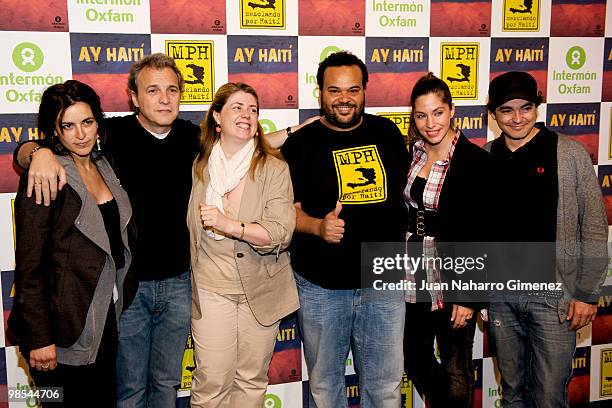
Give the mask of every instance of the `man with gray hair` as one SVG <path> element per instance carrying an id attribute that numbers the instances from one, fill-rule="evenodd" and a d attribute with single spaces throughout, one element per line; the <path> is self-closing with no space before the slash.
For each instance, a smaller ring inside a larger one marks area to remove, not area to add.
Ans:
<path id="1" fill-rule="evenodd" d="M 105 133 L 100 135 L 101 150 L 111 163 L 130 199 L 138 236 L 133 243 L 134 260 L 132 266 L 139 283 L 133 300 L 120 319 L 117 367 L 117 407 L 153 407 L 166 408 L 175 405 L 182 369 L 182 357 L 190 327 L 191 305 L 191 290 L 189 266 L 189 239 L 185 218 L 191 187 L 191 167 L 198 143 L 199 127 L 186 120 L 178 119 L 180 98 L 184 80 L 173 59 L 160 52 L 143 58 L 131 67 L 128 79 L 131 105 L 135 113 L 129 116 L 108 118 L 104 123 Z M 44 188 L 46 205 L 55 187 L 61 188 L 65 182 L 64 171 L 48 149 L 39 149 L 34 142 L 23 145 L 15 154 L 22 166 L 27 166 L 32 158 L 29 183 L 40 202 Z"/>

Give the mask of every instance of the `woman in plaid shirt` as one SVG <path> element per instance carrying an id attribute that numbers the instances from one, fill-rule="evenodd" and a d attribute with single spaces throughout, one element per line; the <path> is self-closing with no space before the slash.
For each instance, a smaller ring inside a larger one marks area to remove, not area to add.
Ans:
<path id="1" fill-rule="evenodd" d="M 419 246 L 424 256 L 437 256 L 440 252 L 439 243 L 484 241 L 483 214 L 485 200 L 487 153 L 472 143 L 453 126 L 454 106 L 449 88 L 444 81 L 429 73 L 415 84 L 411 97 L 412 114 L 409 133 L 416 141 L 410 149 L 411 164 L 404 194 L 409 213 L 409 224 L 406 238 L 410 247 Z M 472 407 L 474 376 L 472 350 L 475 327 L 475 313 L 484 305 L 457 298 L 450 292 L 450 281 L 457 271 L 446 270 L 430 264 L 424 268 L 409 272 L 407 278 L 414 283 L 416 290 L 406 292 L 406 322 L 404 340 L 405 371 L 432 408 L 443 407 Z M 437 340 L 440 363 L 434 354 L 433 339 Z M 471 278 L 466 273 L 460 279 Z"/>

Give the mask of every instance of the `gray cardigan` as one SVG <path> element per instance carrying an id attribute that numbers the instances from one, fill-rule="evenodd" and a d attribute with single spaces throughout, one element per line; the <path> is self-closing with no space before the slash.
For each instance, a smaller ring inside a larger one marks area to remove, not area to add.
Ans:
<path id="1" fill-rule="evenodd" d="M 607 240 L 608 236 L 608 225 L 600 187 L 590 157 L 581 144 L 567 136 L 559 135 L 557 147 L 558 200 L 557 209 L 556 243 L 557 265 L 557 279 L 565 285 L 565 296 L 559 307 L 559 317 L 563 321 L 567 313 L 569 300 L 573 298 L 582 301 L 595 301 L 594 297 L 600 292 L 608 262 Z M 484 149 L 490 152 L 492 142 L 485 144 Z"/>
<path id="2" fill-rule="evenodd" d="M 68 184 L 76 191 L 82 202 L 82 206 L 79 214 L 75 221 L 75 225 L 80 232 L 106 253 L 106 261 L 96 287 L 92 301 L 88 310 L 84 329 L 75 343 L 69 347 L 65 348 L 57 347 L 57 359 L 59 363 L 71 365 L 85 365 L 95 362 L 108 312 L 109 301 L 113 296 L 114 286 L 118 291 L 118 297 L 115 303 L 115 314 L 118 324 L 120 315 L 123 309 L 123 284 L 132 259 L 128 243 L 127 225 L 132 215 L 132 211 L 127 194 L 120 185 L 118 180 L 108 162 L 102 157 L 95 162 L 101 175 L 115 199 L 119 209 L 121 233 L 124 246 L 125 264 L 123 268 L 116 270 L 105 226 L 98 205 L 87 189 L 72 159 L 68 156 L 57 156 L 66 171 Z"/>

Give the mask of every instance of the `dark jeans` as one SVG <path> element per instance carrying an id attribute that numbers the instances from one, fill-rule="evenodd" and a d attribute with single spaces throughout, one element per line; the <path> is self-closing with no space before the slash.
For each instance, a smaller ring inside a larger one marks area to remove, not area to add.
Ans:
<path id="1" fill-rule="evenodd" d="M 475 314 L 466 327 L 453 330 L 451 321 L 452 305 L 446 304 L 443 310 L 431 311 L 431 303 L 406 303 L 406 311 L 404 341 L 404 367 L 407 375 L 413 382 L 418 391 L 424 396 L 432 408 L 473 408 L 473 392 L 475 379 L 472 352 L 476 318 Z M 436 358 L 434 351 L 434 337 L 439 349 L 440 363 Z"/>
<path id="2" fill-rule="evenodd" d="M 529 407 L 548 408 L 569 408 L 568 387 L 572 371 L 572 362 L 576 345 L 576 332 L 569 329 L 570 323 L 559 312 L 561 300 L 536 296 L 518 296 L 508 297 L 491 302 L 489 308 L 490 334 L 497 351 L 497 361 L 501 379 L 502 391 L 502 406 L 508 408 L 525 408 Z"/>
<path id="3" fill-rule="evenodd" d="M 114 309 L 112 305 L 107 316 L 100 346 L 94 363 L 82 366 L 74 366 L 62 364 L 58 364 L 56 369 L 49 371 L 40 371 L 30 367 L 30 374 L 37 387 L 63 387 L 63 403 L 50 402 L 42 403 L 42 407 L 56 407 L 79 408 L 89 405 L 102 407 L 114 407 L 116 403 L 116 361 L 118 333 Z M 29 365 L 29 352 L 24 352 L 24 358 Z"/>

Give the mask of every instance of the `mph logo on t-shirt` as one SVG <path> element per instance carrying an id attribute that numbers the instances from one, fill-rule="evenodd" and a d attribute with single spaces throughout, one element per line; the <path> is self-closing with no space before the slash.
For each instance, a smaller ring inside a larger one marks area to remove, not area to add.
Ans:
<path id="1" fill-rule="evenodd" d="M 385 201 L 387 196 L 387 181 L 385 171 L 377 149 L 376 145 L 363 146 L 333 151 L 334 162 L 338 179 L 339 191 L 339 201 L 343 204 L 367 204 L 381 202 Z"/>

